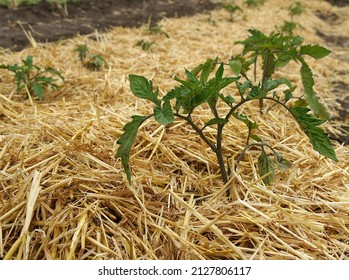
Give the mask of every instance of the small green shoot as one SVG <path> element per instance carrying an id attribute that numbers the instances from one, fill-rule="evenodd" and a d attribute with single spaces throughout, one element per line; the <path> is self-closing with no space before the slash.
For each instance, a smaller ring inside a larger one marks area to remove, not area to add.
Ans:
<path id="1" fill-rule="evenodd" d="M 75 50 L 78 54 L 79 59 L 83 65 L 85 67 L 89 69 L 95 70 L 99 70 L 103 67 L 105 63 L 105 59 L 100 55 L 95 54 L 93 53 L 89 53 L 89 49 L 87 45 L 85 44 L 81 44 L 80 46 L 79 44 Z"/>
<path id="2" fill-rule="evenodd" d="M 240 6 L 233 4 L 227 4 L 222 7 L 230 13 L 230 21 L 233 21 L 234 17 L 234 14 L 238 12 L 243 12 L 243 11 L 240 7 Z"/>
<path id="3" fill-rule="evenodd" d="M 285 34 L 289 36 L 293 36 L 294 32 L 295 29 L 302 26 L 300 24 L 292 21 L 284 21 L 283 25 L 281 25 L 278 29 L 280 32 Z"/>
<path id="4" fill-rule="evenodd" d="M 146 41 L 142 39 L 143 40 L 141 40 L 136 43 L 136 46 L 140 46 L 141 47 L 143 51 L 148 51 L 155 42 L 151 41 Z"/>
<path id="5" fill-rule="evenodd" d="M 263 5 L 267 0 L 244 0 L 244 3 L 250 8 L 257 8 Z"/>
<path id="6" fill-rule="evenodd" d="M 295 1 L 293 4 L 288 7 L 288 12 L 291 17 L 297 16 L 303 14 L 306 8 L 306 7 L 303 3 L 299 1 Z"/>
<path id="7" fill-rule="evenodd" d="M 25 88 L 29 94 L 33 94 L 39 98 L 39 100 L 43 100 L 44 96 L 44 91 L 48 88 L 56 89 L 59 87 L 56 83 L 57 80 L 52 77 L 56 76 L 64 82 L 64 78 L 60 72 L 53 68 L 49 67 L 42 67 L 37 65 L 33 63 L 33 58 L 30 54 L 27 58 L 22 60 L 22 65 L 15 64 L 9 65 L 0 64 L 0 69 L 5 69 L 10 71 L 14 73 L 15 78 L 17 87 L 17 94 Z"/>
<path id="8" fill-rule="evenodd" d="M 211 12 L 210 14 L 209 12 L 208 17 L 206 21 L 212 26 L 217 27 L 217 23 L 215 19 L 213 18 Z"/>
<path id="9" fill-rule="evenodd" d="M 163 31 L 161 26 L 159 25 L 155 25 L 153 26 L 149 26 L 147 32 L 148 34 L 153 35 L 163 35 L 167 38 L 171 37 L 164 31 Z"/>
<path id="10" fill-rule="evenodd" d="M 142 76 L 134 75 L 129 75 L 131 90 L 136 97 L 150 101 L 153 105 L 153 112 L 144 116 L 136 115 L 132 116 L 132 121 L 124 125 L 124 132 L 116 143 L 120 145 L 115 156 L 121 159 L 128 181 L 131 181 L 131 171 L 129 165 L 131 149 L 139 129 L 144 122 L 153 116 L 159 124 L 166 126 L 172 124 L 176 118 L 185 120 L 201 138 L 216 156 L 218 166 L 224 183 L 228 182 L 232 169 L 229 163 L 229 155 L 224 152 L 223 144 L 225 127 L 229 122 L 236 121 L 244 123 L 247 129 L 246 143 L 237 160 L 237 164 L 242 160 L 245 153 L 252 147 L 261 151 L 258 161 L 259 174 L 265 184 L 270 184 L 273 180 L 276 173 L 275 169 L 285 170 L 290 167 L 291 163 L 265 141 L 258 133 L 259 126 L 253 119 L 253 114 L 249 116 L 241 113 L 241 109 L 249 102 L 265 101 L 282 107 L 295 119 L 310 141 L 314 149 L 327 158 L 337 161 L 336 155 L 328 136 L 320 126 L 328 119 L 329 115 L 313 91 L 314 81 L 311 69 L 303 56 L 308 56 L 317 59 L 327 56 L 331 51 L 317 45 L 303 45 L 303 38 L 296 36 L 285 36 L 280 33 L 273 33 L 268 36 L 257 30 L 251 28 L 249 37 L 242 41 L 236 42 L 244 46 L 242 53 L 235 56 L 227 63 L 220 62 L 218 58 L 210 59 L 191 70 L 185 69 L 185 79 L 177 77 L 174 78 L 179 84 L 160 98 L 158 88 L 154 89 L 152 81 Z M 296 86 L 286 77 L 275 76 L 276 72 L 293 60 L 301 64 L 300 76 L 303 86 L 305 99 L 295 96 Z M 212 118 L 203 124 L 192 118 L 193 112 L 199 109 L 205 103 L 212 112 Z M 239 98 L 228 94 L 227 89 L 235 85 Z M 229 67 L 234 76 L 226 75 L 224 69 Z M 261 72 L 262 80 L 256 81 L 256 71 Z M 215 133 L 206 133 L 206 127 L 215 128 Z M 291 100 L 298 99 L 297 103 Z"/>

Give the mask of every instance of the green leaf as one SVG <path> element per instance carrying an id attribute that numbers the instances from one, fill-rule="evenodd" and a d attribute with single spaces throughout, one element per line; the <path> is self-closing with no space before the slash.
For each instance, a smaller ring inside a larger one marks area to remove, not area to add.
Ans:
<path id="1" fill-rule="evenodd" d="M 281 68 L 285 66 L 294 58 L 296 54 L 296 50 L 295 49 L 291 49 L 291 50 L 286 52 L 282 52 L 282 53 L 278 55 L 275 65 L 275 68 Z"/>
<path id="2" fill-rule="evenodd" d="M 314 81 L 312 72 L 308 65 L 303 61 L 302 60 L 301 75 L 302 83 L 304 88 L 305 98 L 310 107 L 313 111 L 315 115 L 320 117 L 321 118 L 328 120 L 330 119 L 330 116 L 326 108 L 323 104 L 321 104 L 319 100 L 313 91 Z"/>
<path id="3" fill-rule="evenodd" d="M 309 114 L 308 115 L 309 109 L 304 107 L 293 107 L 289 109 L 290 111 L 296 119 L 302 129 L 308 137 L 314 149 L 322 155 L 331 159 L 337 162 L 337 158 L 333 147 L 329 139 L 327 134 L 318 126 L 324 123 L 326 121 L 317 118 L 313 115 Z"/>
<path id="4" fill-rule="evenodd" d="M 317 45 L 305 45 L 300 48 L 300 54 L 303 55 L 308 55 L 316 59 L 320 59 L 330 54 L 332 52 L 327 49 L 321 46 Z"/>
<path id="5" fill-rule="evenodd" d="M 251 137 L 249 138 L 251 138 L 256 141 L 258 142 L 262 142 L 262 139 L 257 135 L 253 134 L 249 136 Z"/>
<path id="6" fill-rule="evenodd" d="M 224 96 L 223 94 L 219 94 L 219 96 L 227 105 L 231 106 L 235 101 L 235 100 L 232 96 L 228 95 L 229 96 Z"/>
<path id="7" fill-rule="evenodd" d="M 241 72 L 242 68 L 242 64 L 241 60 L 230 60 L 229 63 L 230 68 L 234 75 L 239 75 Z"/>
<path id="8" fill-rule="evenodd" d="M 251 89 L 246 98 L 249 99 L 258 99 L 265 96 L 265 92 L 261 90 L 262 89 L 258 86 L 252 86 Z"/>
<path id="9" fill-rule="evenodd" d="M 204 127 L 217 124 L 224 124 L 228 123 L 229 120 L 222 118 L 214 118 L 205 123 Z"/>
<path id="10" fill-rule="evenodd" d="M 263 182 L 267 185 L 270 185 L 273 179 L 274 175 L 274 164 L 272 160 L 268 157 L 264 150 L 262 150 L 262 152 L 258 159 L 258 164 L 259 174 L 261 177 L 266 176 L 263 178 Z"/>
<path id="11" fill-rule="evenodd" d="M 243 83 L 237 82 L 237 86 L 240 94 L 243 95 L 247 90 L 247 89 L 251 87 L 252 83 L 249 81 L 247 81 Z"/>
<path id="12" fill-rule="evenodd" d="M 33 58 L 30 54 L 26 59 L 22 59 L 23 64 L 30 70 L 33 66 Z"/>
<path id="13" fill-rule="evenodd" d="M 293 96 L 293 95 L 292 91 L 287 91 L 286 90 L 285 95 L 284 103 L 288 102 Z"/>
<path id="14" fill-rule="evenodd" d="M 218 82 L 220 82 L 222 79 L 224 72 L 224 65 L 225 64 L 221 63 L 217 71 L 216 72 L 215 77 Z"/>
<path id="15" fill-rule="evenodd" d="M 54 74 L 60 77 L 63 82 L 65 79 L 59 71 L 51 67 L 46 67 L 45 69 L 46 71 Z"/>
<path id="16" fill-rule="evenodd" d="M 160 106 L 160 102 L 157 97 L 158 93 L 158 91 L 153 92 L 153 89 L 152 82 L 147 80 L 144 76 L 132 75 L 129 75 L 130 85 L 131 89 L 135 96 L 140 98 L 149 100 L 156 104 L 158 106 Z"/>
<path id="17" fill-rule="evenodd" d="M 278 167 L 281 171 L 285 171 L 286 170 L 292 166 L 292 163 L 289 161 L 285 159 L 284 158 L 282 154 L 278 153 L 274 153 L 276 163 Z"/>
<path id="18" fill-rule="evenodd" d="M 44 94 L 43 86 L 38 82 L 34 82 L 36 83 L 33 83 L 32 88 L 33 93 L 40 99 L 38 100 L 43 100 Z"/>
<path id="19" fill-rule="evenodd" d="M 89 52 L 88 47 L 86 44 L 81 44 L 83 45 L 77 45 L 76 49 L 74 50 L 79 53 L 78 54 L 80 61 L 83 62 L 86 57 L 88 52 Z"/>
<path id="20" fill-rule="evenodd" d="M 234 117 L 244 122 L 250 130 L 255 129 L 259 128 L 258 127 L 257 123 L 251 121 L 246 115 L 240 114 L 233 114 Z"/>
<path id="21" fill-rule="evenodd" d="M 299 99 L 294 103 L 294 107 L 307 107 L 308 105 L 308 104 L 305 100 L 300 98 L 301 99 Z"/>
<path id="22" fill-rule="evenodd" d="M 166 100 L 164 103 L 162 108 L 160 107 L 155 107 L 154 110 L 154 115 L 157 122 L 162 125 L 167 125 L 171 123 L 173 123 L 174 119 L 174 114 L 173 114 L 171 105 L 169 100 Z"/>
<path id="23" fill-rule="evenodd" d="M 131 182 L 131 174 L 129 166 L 129 163 L 130 153 L 133 143 L 138 131 L 138 129 L 145 120 L 149 118 L 149 116 L 143 116 L 135 115 L 133 116 L 132 117 L 132 121 L 128 123 L 123 127 L 124 131 L 125 131 L 117 141 L 117 144 L 121 144 L 120 145 L 115 156 L 116 158 L 120 158 L 124 169 L 127 176 L 128 181 Z"/>
<path id="24" fill-rule="evenodd" d="M 216 59 L 207 59 L 205 63 L 201 64 L 193 69 L 191 72 L 194 76 L 197 76 L 201 71 L 200 81 L 204 83 L 206 83 L 210 74 L 213 72 L 216 66 L 216 64 L 218 60 L 218 58 L 214 58 Z"/>

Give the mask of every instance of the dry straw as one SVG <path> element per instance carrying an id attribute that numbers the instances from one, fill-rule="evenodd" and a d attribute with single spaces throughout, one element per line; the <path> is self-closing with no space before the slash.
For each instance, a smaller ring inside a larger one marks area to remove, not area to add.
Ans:
<path id="1" fill-rule="evenodd" d="M 293 167 L 285 172 L 278 172 L 274 184 L 266 187 L 256 173 L 257 151 L 252 150 L 244 157 L 228 183 L 223 186 L 215 157 L 189 126 L 179 120 L 167 128 L 161 127 L 151 121 L 146 122 L 141 128 L 132 152 L 131 165 L 133 172 L 132 185 L 128 184 L 120 163 L 114 159 L 115 142 L 122 133 L 122 128 L 132 114 L 148 114 L 150 109 L 146 102 L 136 100 L 130 91 L 127 77 L 130 73 L 142 75 L 153 80 L 163 93 L 174 85 L 173 76 L 206 60 L 218 56 L 224 60 L 240 50 L 232 42 L 245 38 L 247 29 L 253 27 L 268 33 L 281 24 L 288 15 L 285 8 L 293 1 L 269 1 L 257 11 L 245 9 L 246 20 L 237 15 L 233 23 L 225 10 L 219 10 L 190 18 L 164 19 L 160 24 L 169 37 L 147 34 L 146 27 L 137 29 L 113 28 L 107 33 L 75 38 L 52 44 L 36 44 L 19 53 L 2 50 L 0 55 L 1 63 L 14 63 L 32 53 L 35 64 L 56 67 L 66 77 L 66 81 L 58 92 L 47 93 L 45 101 L 29 100 L 16 94 L 12 75 L 1 70 L 0 110 L 0 257 L 6 259 L 277 259 L 329 259 L 334 260 L 349 259 L 349 148 L 334 142 L 339 163 L 320 157 L 312 148 L 304 134 L 282 108 L 274 107 L 265 115 L 253 114 L 258 104 L 250 104 L 242 110 L 260 124 L 260 134 L 273 146 L 293 162 Z M 316 78 L 317 90 L 335 116 L 337 103 L 330 83 L 339 79 L 345 82 L 348 78 L 340 73 L 348 70 L 348 62 L 340 59 L 348 51 L 332 45 L 333 54 L 317 63 L 310 61 Z M 336 8 L 323 1 L 307 1 L 307 11 L 298 18 L 303 27 L 297 31 L 310 43 L 326 44 L 316 33 L 317 29 L 338 36 L 347 30 L 348 20 L 344 18 L 336 27 L 316 17 L 315 12 L 345 14 L 349 8 Z M 232 156 L 232 164 L 245 144 L 246 130 L 242 124 L 234 122 L 228 126 L 224 137 L 226 153 Z M 104 70 L 96 72 L 83 68 L 74 52 L 76 44 L 88 43 L 91 52 L 101 54 L 109 64 Z M 203 122 L 210 119 L 207 108 L 195 111 L 194 117 Z M 142 39 L 156 42 L 148 52 L 143 51 L 136 43 Z M 295 81 L 296 65 L 291 65 L 283 74 Z M 339 134 L 339 122 L 328 122 L 326 129 Z M 225 196 L 226 187 L 231 187 L 233 199 L 229 202 Z M 214 130 L 208 130 L 208 137 L 214 137 Z"/>

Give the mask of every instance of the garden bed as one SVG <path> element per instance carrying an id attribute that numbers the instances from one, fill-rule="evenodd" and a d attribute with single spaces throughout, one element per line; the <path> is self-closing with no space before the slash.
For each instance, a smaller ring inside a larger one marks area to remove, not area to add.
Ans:
<path id="1" fill-rule="evenodd" d="M 2 49 L 0 53 L 1 63 L 17 63 L 31 54 L 36 64 L 53 67 L 61 72 L 65 79 L 58 91 L 47 92 L 43 101 L 28 97 L 27 93 L 17 94 L 12 74 L 1 69 L 0 112 L 0 257 L 6 259 L 282 259 L 310 259 L 349 260 L 348 228 L 349 224 L 349 147 L 343 144 L 348 136 L 346 129 L 347 115 L 345 110 L 347 93 L 349 65 L 347 48 L 328 40 L 317 32 L 330 36 L 345 37 L 348 29 L 348 7 L 337 7 L 323 1 L 307 1 L 307 10 L 295 20 L 303 26 L 295 30 L 310 44 L 321 44 L 332 50 L 331 55 L 318 61 L 309 60 L 316 82 L 316 91 L 329 110 L 334 119 L 321 126 L 341 142 L 333 141 L 338 163 L 323 157 L 313 150 L 306 136 L 283 108 L 274 107 L 262 115 L 258 113 L 258 104 L 250 103 L 242 111 L 261 124 L 259 131 L 269 144 L 284 154 L 294 164 L 286 172 L 277 171 L 273 184 L 267 187 L 258 175 L 257 164 L 258 154 L 253 150 L 247 153 L 237 167 L 232 169 L 233 176 L 225 186 L 222 182 L 214 156 L 189 126 L 180 120 L 166 128 L 148 120 L 141 128 L 131 155 L 132 183 L 128 183 L 120 162 L 114 156 L 117 148 L 116 141 L 123 133 L 123 126 L 130 121 L 131 115 L 150 113 L 148 103 L 136 100 L 129 87 L 128 74 L 139 74 L 151 79 L 162 95 L 174 86 L 173 75 L 182 75 L 184 67 L 190 69 L 209 58 L 219 57 L 224 61 L 242 49 L 233 43 L 247 37 L 247 29 L 255 28 L 269 34 L 288 17 L 287 8 L 293 1 L 268 1 L 256 10 L 241 5 L 244 11 L 233 16 L 223 8 L 189 17 L 173 18 L 164 17 L 158 24 L 162 32 L 152 33 L 147 24 L 136 28 L 122 27 L 110 27 L 108 32 L 96 31 L 89 35 L 78 35 L 72 38 L 51 43 L 40 43 L 33 33 L 28 47 L 18 52 Z M 225 147 L 232 160 L 237 158 L 245 144 L 247 130 L 243 124 L 231 123 L 225 131 Z M 101 55 L 107 62 L 100 71 L 92 71 L 81 64 L 75 50 L 81 44 L 88 45 L 91 52 Z M 282 73 L 297 84 L 299 66 L 295 62 Z M 208 108 L 193 112 L 193 118 L 209 121 Z M 318 16 L 319 15 L 337 14 L 336 24 Z M 154 43 L 146 50 L 137 43 L 142 41 Z M 231 189 L 231 200 L 227 199 L 225 192 L 228 185 Z"/>

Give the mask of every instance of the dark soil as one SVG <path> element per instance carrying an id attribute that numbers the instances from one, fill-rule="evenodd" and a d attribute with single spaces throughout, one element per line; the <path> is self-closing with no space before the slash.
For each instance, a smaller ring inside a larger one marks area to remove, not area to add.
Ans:
<path id="1" fill-rule="evenodd" d="M 349 5 L 349 0 L 328 0 L 326 1 L 332 4 L 330 5 L 333 5 L 341 7 L 348 5 Z"/>
<path id="2" fill-rule="evenodd" d="M 55 41 L 67 38 L 77 34 L 83 35 L 92 33 L 96 30 L 100 31 L 104 31 L 114 26 L 132 27 L 136 27 L 149 22 L 153 25 L 163 17 L 188 16 L 198 13 L 211 10 L 218 6 L 208 0 L 142 0 L 87 0 L 69 4 L 68 3 L 66 11 L 61 7 L 51 4 L 45 1 L 36 5 L 31 5 L 21 6 L 16 9 L 10 9 L 6 7 L 0 7 L 0 47 L 8 48 L 14 51 L 20 51 L 30 43 L 23 30 L 29 31 L 37 42 L 42 42 Z"/>

